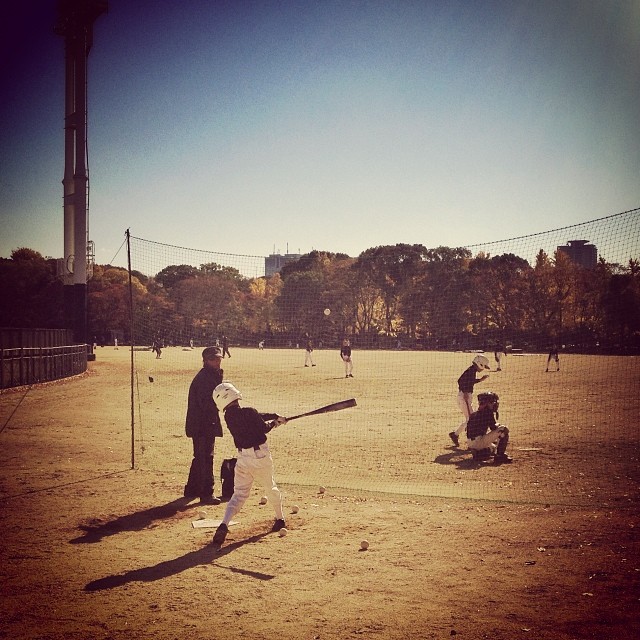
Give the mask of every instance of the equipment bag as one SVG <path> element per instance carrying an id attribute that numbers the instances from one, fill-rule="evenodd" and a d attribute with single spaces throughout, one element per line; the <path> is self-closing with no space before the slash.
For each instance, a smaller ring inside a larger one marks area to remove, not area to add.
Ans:
<path id="1" fill-rule="evenodd" d="M 232 497 L 234 490 L 234 480 L 235 466 L 238 458 L 232 458 L 230 459 L 224 459 L 221 466 L 220 476 L 222 488 L 222 500 L 227 501 Z"/>

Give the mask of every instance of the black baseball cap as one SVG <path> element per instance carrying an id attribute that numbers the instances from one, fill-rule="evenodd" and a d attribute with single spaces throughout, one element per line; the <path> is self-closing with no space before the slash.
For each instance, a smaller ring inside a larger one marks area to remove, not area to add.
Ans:
<path id="1" fill-rule="evenodd" d="M 203 360 L 210 360 L 214 358 L 218 357 L 222 358 L 222 348 L 213 346 L 215 347 L 207 347 L 203 350 L 202 355 Z"/>

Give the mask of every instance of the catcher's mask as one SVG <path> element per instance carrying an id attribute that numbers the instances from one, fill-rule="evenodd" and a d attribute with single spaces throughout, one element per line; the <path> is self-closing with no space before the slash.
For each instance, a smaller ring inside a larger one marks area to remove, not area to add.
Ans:
<path id="1" fill-rule="evenodd" d="M 486 392 L 479 393 L 477 397 L 480 405 L 489 404 L 497 404 L 499 401 L 499 397 L 497 393 L 490 391 L 484 391 Z"/>

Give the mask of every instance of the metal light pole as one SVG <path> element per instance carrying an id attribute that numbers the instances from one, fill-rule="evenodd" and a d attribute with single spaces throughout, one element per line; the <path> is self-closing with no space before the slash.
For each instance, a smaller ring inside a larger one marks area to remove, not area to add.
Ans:
<path id="1" fill-rule="evenodd" d="M 108 2 L 104 0 L 58 0 L 58 15 L 54 31 L 65 38 L 65 166 L 63 182 L 64 200 L 64 256 L 62 268 L 65 320 L 67 327 L 73 330 L 76 343 L 88 343 L 87 328 L 87 259 L 89 243 L 87 232 L 87 194 L 88 184 L 87 161 L 87 61 L 93 40 L 93 22 L 108 9 Z"/>

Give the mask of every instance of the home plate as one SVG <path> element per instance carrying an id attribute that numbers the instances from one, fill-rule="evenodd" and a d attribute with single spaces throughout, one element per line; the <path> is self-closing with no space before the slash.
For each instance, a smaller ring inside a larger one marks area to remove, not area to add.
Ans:
<path id="1" fill-rule="evenodd" d="M 222 519 L 200 519 L 192 522 L 193 528 L 216 528 L 222 523 Z M 237 521 L 230 521 L 229 526 L 235 525 Z"/>
<path id="2" fill-rule="evenodd" d="M 522 451 L 540 451 L 544 450 L 542 448 L 530 447 L 529 448 L 523 447 L 517 447 L 517 450 Z"/>

